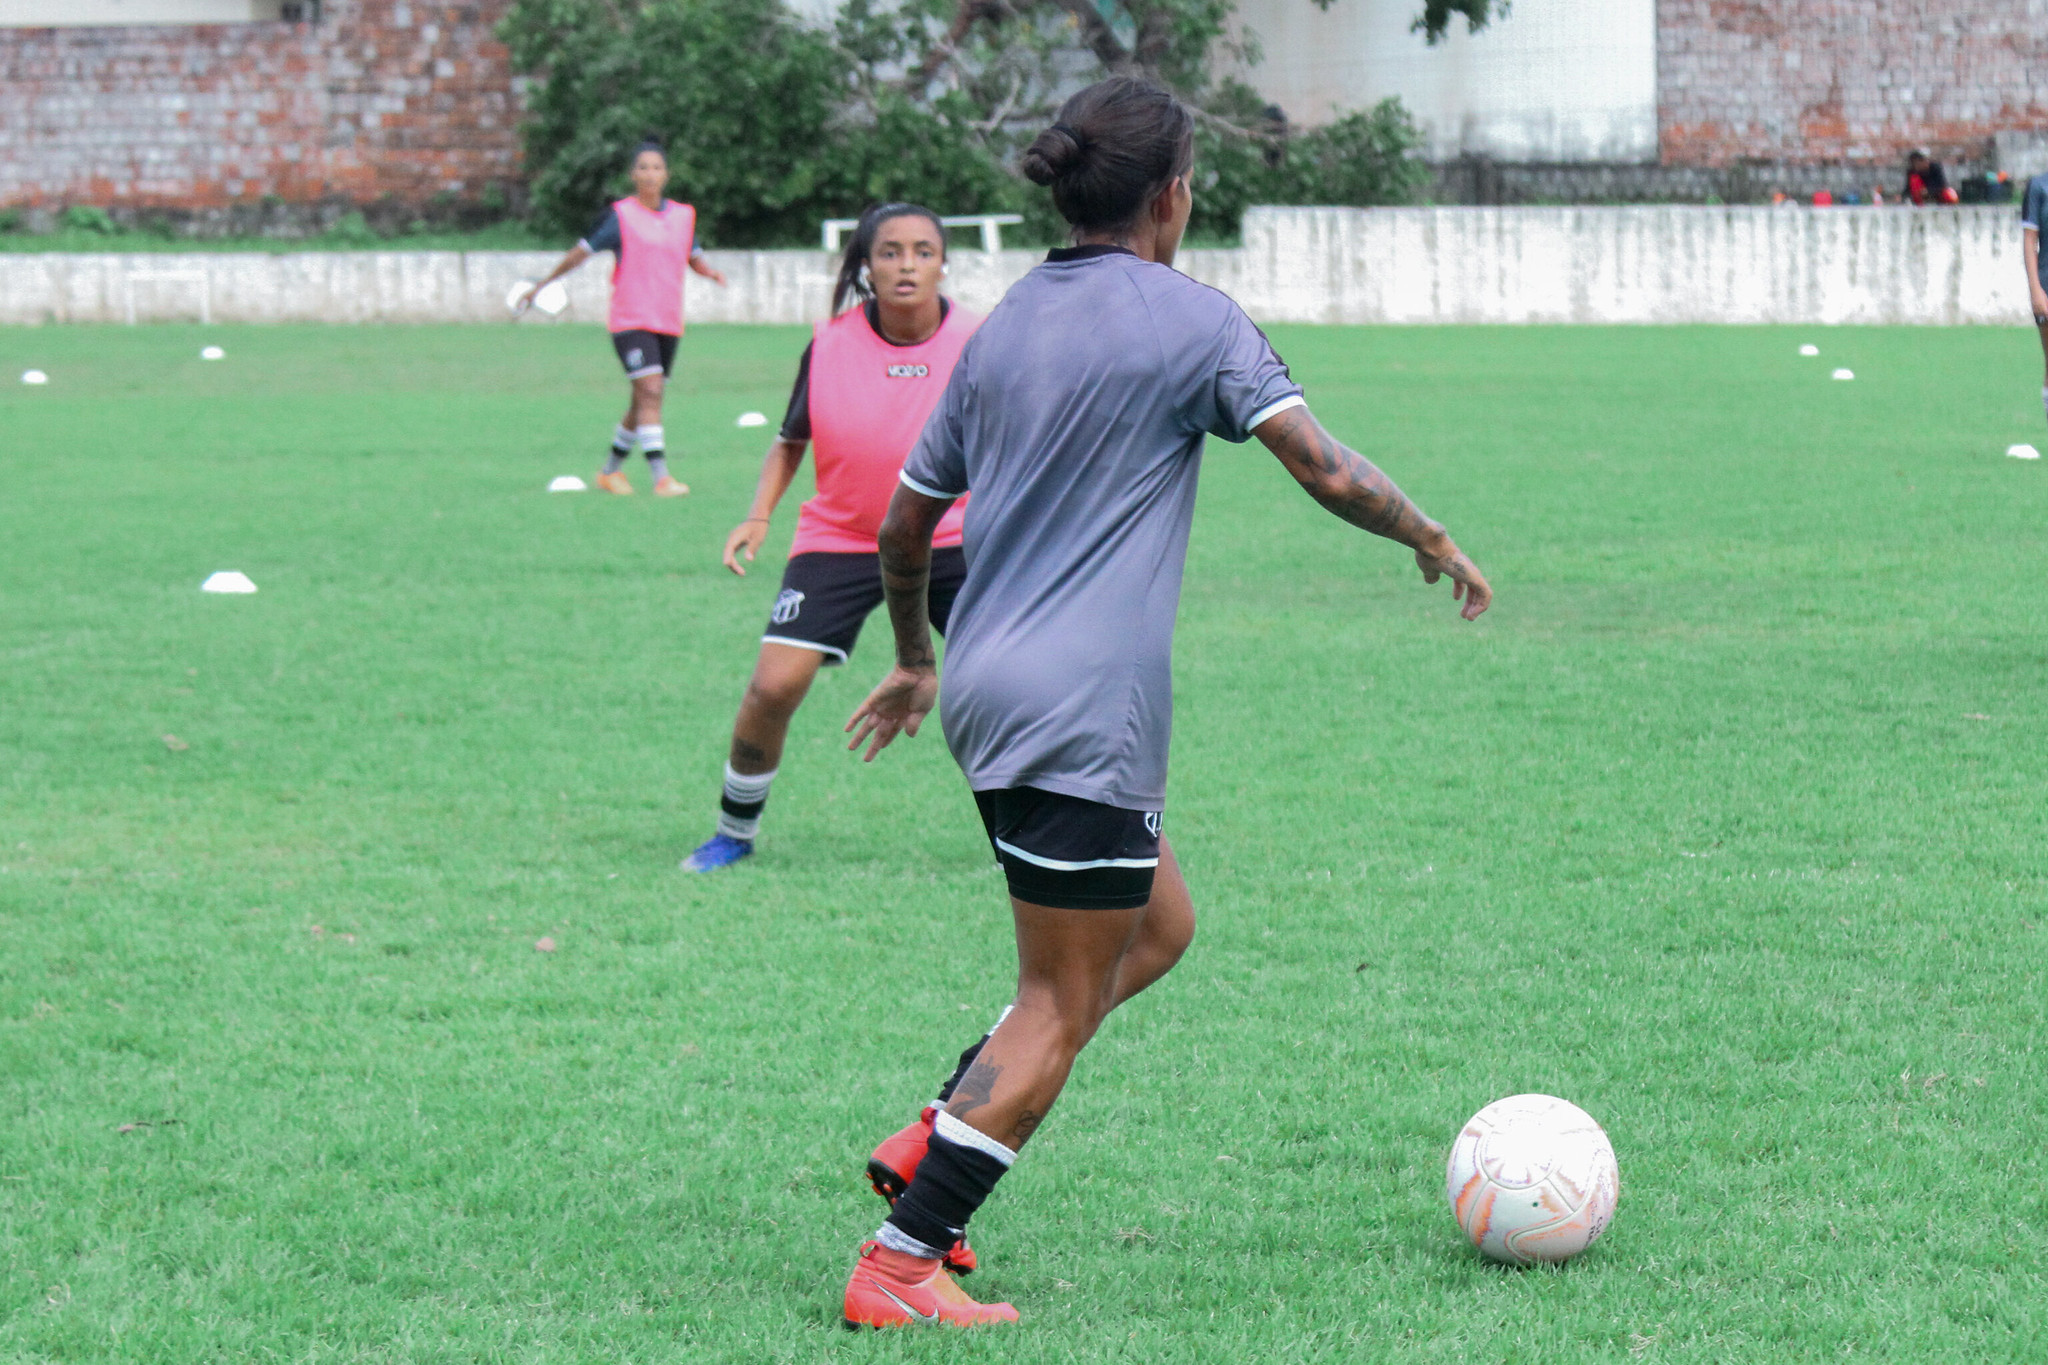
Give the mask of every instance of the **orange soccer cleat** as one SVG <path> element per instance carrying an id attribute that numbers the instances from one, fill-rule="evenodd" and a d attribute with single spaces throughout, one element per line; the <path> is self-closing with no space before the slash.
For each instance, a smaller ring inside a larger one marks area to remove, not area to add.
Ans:
<path id="1" fill-rule="evenodd" d="M 635 491 L 627 477 L 621 470 L 609 473 L 600 473 L 595 478 L 595 482 L 598 487 L 610 493 L 620 495 L 632 495 Z"/>
<path id="2" fill-rule="evenodd" d="M 868 1177 L 876 1193 L 892 1205 L 908 1187 L 927 1150 L 937 1110 L 937 1106 L 928 1106 L 922 1111 L 918 1120 L 884 1140 L 871 1155 L 867 1167 Z M 957 1274 L 972 1274 L 979 1264 L 976 1254 L 963 1237 L 948 1252 L 944 1260 L 945 1267 Z"/>
<path id="3" fill-rule="evenodd" d="M 942 1262 L 891 1250 L 872 1240 L 861 1245 L 860 1258 L 849 1281 L 844 1297 L 843 1320 L 848 1328 L 938 1325 L 971 1326 L 1018 1321 L 1018 1313 L 1009 1303 L 981 1304 L 972 1299 L 943 1269 Z"/>
<path id="4" fill-rule="evenodd" d="M 678 497 L 687 495 L 690 491 L 688 486 L 672 476 L 665 475 L 654 485 L 653 494 L 658 497 Z"/>

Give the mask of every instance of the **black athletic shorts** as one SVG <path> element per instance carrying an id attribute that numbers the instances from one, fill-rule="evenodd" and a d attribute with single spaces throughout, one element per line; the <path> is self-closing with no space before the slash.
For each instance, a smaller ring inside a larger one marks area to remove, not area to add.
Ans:
<path id="1" fill-rule="evenodd" d="M 640 330 L 627 330 L 611 334 L 614 347 L 629 378 L 640 378 L 659 373 L 666 377 L 671 371 L 679 341 L 679 336 Z"/>
<path id="2" fill-rule="evenodd" d="M 824 654 L 827 666 L 845 662 L 853 650 L 865 620 L 884 599 L 878 554 L 857 552 L 805 552 L 789 558 L 763 641 L 812 649 Z M 929 616 L 935 629 L 943 636 L 965 572 L 964 552 L 957 546 L 932 551 L 928 601 Z"/>
<path id="3" fill-rule="evenodd" d="M 1162 813 L 1122 808 L 1027 786 L 974 792 L 975 799 L 1012 897 L 1031 904 L 1068 909 L 1125 909 L 1143 907 L 1150 899 L 1159 858 Z"/>

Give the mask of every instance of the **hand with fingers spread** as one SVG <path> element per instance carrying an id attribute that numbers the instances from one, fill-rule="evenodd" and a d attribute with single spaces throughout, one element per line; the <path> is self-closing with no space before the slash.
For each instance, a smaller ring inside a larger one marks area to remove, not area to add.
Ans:
<path id="1" fill-rule="evenodd" d="M 737 560 L 742 552 L 747 562 L 752 562 L 765 540 L 769 525 L 766 517 L 749 517 L 735 527 L 726 539 L 723 555 L 723 565 L 737 575 L 746 577 L 746 570 Z"/>
<path id="2" fill-rule="evenodd" d="M 935 708 L 938 697 L 938 675 L 933 668 L 907 668 L 897 664 L 855 712 L 845 726 L 845 731 L 854 734 L 848 750 L 857 750 L 872 737 L 863 761 L 870 762 L 901 733 L 915 737 L 924 719 Z"/>
<path id="3" fill-rule="evenodd" d="M 1416 562 L 1427 584 L 1434 584 L 1443 576 L 1452 578 L 1454 602 L 1463 600 L 1461 615 L 1467 621 L 1474 620 L 1489 607 L 1493 593 L 1484 576 L 1447 536 L 1441 536 L 1439 541 L 1415 552 Z"/>

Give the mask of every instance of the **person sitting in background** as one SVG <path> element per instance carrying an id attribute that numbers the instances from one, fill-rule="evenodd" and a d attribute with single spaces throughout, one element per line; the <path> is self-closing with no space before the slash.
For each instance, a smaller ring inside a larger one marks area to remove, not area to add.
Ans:
<path id="1" fill-rule="evenodd" d="M 1923 206 L 1932 203 L 1946 205 L 1958 203 L 1958 193 L 1949 185 L 1943 168 L 1939 162 L 1933 160 L 1925 148 L 1915 148 L 1909 157 L 1906 181 L 1900 197 L 1915 206 Z"/>

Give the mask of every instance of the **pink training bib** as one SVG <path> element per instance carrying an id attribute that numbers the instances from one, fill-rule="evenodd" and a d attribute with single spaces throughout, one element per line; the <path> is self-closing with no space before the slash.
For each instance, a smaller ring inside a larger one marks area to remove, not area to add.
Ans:
<path id="1" fill-rule="evenodd" d="M 962 349 L 982 319 L 953 304 L 936 333 L 916 346 L 895 346 L 877 334 L 859 307 L 815 327 L 809 374 L 809 411 L 813 438 L 817 494 L 802 505 L 792 554 L 818 551 L 876 553 L 879 528 L 898 485 L 903 464 L 945 388 Z M 946 513 L 934 537 L 934 547 L 959 546 L 966 501 L 963 497 Z"/>
<path id="2" fill-rule="evenodd" d="M 692 253 L 695 215 L 693 206 L 664 200 L 660 211 L 647 210 L 636 198 L 628 197 L 611 206 L 617 216 L 621 239 L 614 268 L 608 327 L 612 333 L 638 329 L 668 335 L 683 334 L 683 274 Z"/>

